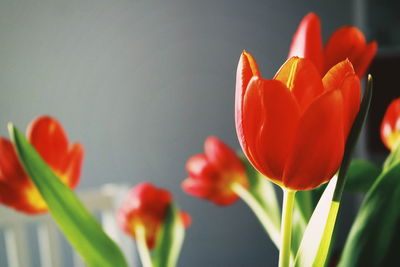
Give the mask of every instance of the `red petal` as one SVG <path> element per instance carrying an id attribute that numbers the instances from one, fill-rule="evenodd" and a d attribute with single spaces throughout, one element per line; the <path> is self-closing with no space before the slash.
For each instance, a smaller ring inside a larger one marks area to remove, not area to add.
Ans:
<path id="1" fill-rule="evenodd" d="M 344 136 L 346 140 L 350 131 L 355 118 L 357 116 L 360 106 L 361 96 L 361 92 L 360 81 L 357 75 L 349 75 L 343 82 L 340 88 L 340 92 L 342 93 L 343 101 L 344 128 Z"/>
<path id="2" fill-rule="evenodd" d="M 54 169 L 59 171 L 64 170 L 67 164 L 65 160 L 68 152 L 68 142 L 67 137 L 62 127 L 59 122 L 52 118 L 47 116 L 43 116 L 36 119 L 28 126 L 27 135 L 28 139 L 32 145 L 36 148 L 38 152 L 49 165 Z"/>
<path id="3" fill-rule="evenodd" d="M 267 80 L 255 77 L 251 81 L 247 89 L 243 105 L 243 126 L 245 142 L 247 145 L 244 149 L 247 156 L 252 163 L 260 172 L 279 183 L 282 176 L 283 170 L 289 151 L 299 119 L 299 111 L 296 101 L 289 90 L 280 82 L 275 80 Z"/>
<path id="4" fill-rule="evenodd" d="M 325 91 L 335 90 L 341 87 L 342 83 L 343 84 L 344 79 L 355 74 L 353 67 L 351 63 L 348 59 L 343 60 L 345 61 L 340 62 L 331 68 L 326 74 L 323 78 L 323 80 L 322 80 Z"/>
<path id="5" fill-rule="evenodd" d="M 215 166 L 218 170 L 222 171 L 227 170 L 231 170 L 235 171 L 235 170 L 244 172 L 244 167 L 242 163 L 234 151 L 229 147 L 217 138 L 215 137 L 208 137 L 205 142 L 204 146 L 205 154 L 209 162 Z"/>
<path id="6" fill-rule="evenodd" d="M 358 55 L 358 57 L 355 61 L 355 70 L 358 77 L 362 78 L 367 70 L 370 64 L 375 56 L 377 52 L 377 42 L 373 41 L 375 42 L 372 42 L 367 45 L 362 53 Z"/>
<path id="7" fill-rule="evenodd" d="M 0 137 L 0 203 L 4 204 L 17 210 L 29 214 L 37 214 L 45 212 L 48 209 L 43 205 L 40 195 L 26 174 L 18 159 L 12 143 L 8 140 Z"/>
<path id="8" fill-rule="evenodd" d="M 232 193 L 228 194 L 216 194 L 210 198 L 211 201 L 217 205 L 222 206 L 226 206 L 234 204 L 239 198 L 235 193 Z"/>
<path id="9" fill-rule="evenodd" d="M 21 186 L 17 187 L 13 184 L 4 183 L 0 181 L 0 203 L 10 207 L 20 212 L 32 215 L 41 214 L 47 211 L 47 208 L 40 205 L 35 205 L 35 203 L 29 200 L 26 194 L 26 190 L 36 190 L 32 185 L 29 187 L 25 186 Z"/>
<path id="10" fill-rule="evenodd" d="M 204 154 L 197 154 L 199 155 L 195 155 L 190 158 L 189 159 L 186 164 L 186 169 L 190 177 L 201 179 L 207 178 L 212 176 L 215 175 L 216 171 L 214 167 L 209 162 L 207 158 Z"/>
<path id="11" fill-rule="evenodd" d="M 307 190 L 312 189 L 329 180 L 337 170 L 342 158 L 344 148 L 343 125 L 343 107 L 342 96 L 339 90 L 335 90 L 326 93 L 316 100 L 303 115 L 300 121 L 299 125 L 293 145 L 285 167 L 283 182 L 284 186 L 293 190 Z"/>
<path id="12" fill-rule="evenodd" d="M 71 147 L 69 152 L 67 158 L 65 159 L 68 164 L 67 168 L 65 169 L 63 173 L 66 177 L 67 181 L 65 181 L 68 186 L 73 189 L 78 185 L 81 173 L 83 158 L 84 151 L 83 146 L 77 143 Z"/>
<path id="13" fill-rule="evenodd" d="M 324 90 L 321 77 L 311 60 L 294 57 L 288 60 L 280 69 L 275 76 L 274 79 L 281 81 L 286 87 L 290 89 L 295 97 L 300 107 L 301 113 L 314 101 L 316 97 L 323 93 Z"/>
<path id="14" fill-rule="evenodd" d="M 208 198 L 212 192 L 214 187 L 213 183 L 210 181 L 200 179 L 196 179 L 191 177 L 188 177 L 183 181 L 182 186 L 183 191 L 193 196 L 203 198 Z"/>
<path id="15" fill-rule="evenodd" d="M 357 57 L 365 50 L 366 44 L 365 38 L 362 32 L 355 27 L 350 26 L 346 26 L 340 28 L 332 34 L 326 45 L 325 50 L 325 65 L 324 69 L 326 73 L 333 66 L 347 58 L 352 62 L 355 68 L 357 68 L 356 61 Z"/>
<path id="16" fill-rule="evenodd" d="M 180 213 L 180 217 L 182 221 L 185 228 L 189 227 L 192 221 L 192 219 L 189 213 L 184 211 L 181 211 Z"/>
<path id="17" fill-rule="evenodd" d="M 10 183 L 17 184 L 21 186 L 31 184 L 22 167 L 17 156 L 12 143 L 8 140 L 4 138 L 0 137 L 0 181 Z"/>
<path id="18" fill-rule="evenodd" d="M 288 58 L 295 56 L 305 58 L 312 60 L 320 74 L 323 70 L 323 46 L 321 32 L 320 20 L 318 16 L 313 13 L 309 13 L 304 17 L 300 23 L 296 32 L 293 37 L 289 53 Z"/>
<path id="19" fill-rule="evenodd" d="M 242 120 L 242 107 L 244 95 L 249 82 L 254 75 L 260 77 L 259 69 L 255 60 L 249 52 L 243 51 L 240 58 L 237 69 L 236 80 L 235 105 L 235 120 L 236 130 L 240 144 L 241 144 L 242 148 L 245 146 L 243 137 Z"/>

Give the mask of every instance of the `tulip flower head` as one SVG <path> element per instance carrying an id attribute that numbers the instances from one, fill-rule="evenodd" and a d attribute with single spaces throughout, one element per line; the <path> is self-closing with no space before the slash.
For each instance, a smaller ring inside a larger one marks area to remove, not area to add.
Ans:
<path id="1" fill-rule="evenodd" d="M 400 97 L 391 102 L 386 111 L 381 125 L 381 138 L 383 142 L 388 149 L 392 151 L 397 147 L 400 141 Z"/>
<path id="2" fill-rule="evenodd" d="M 42 116 L 32 121 L 27 129 L 27 138 L 40 155 L 60 180 L 70 188 L 74 189 L 78 184 L 80 176 L 83 157 L 83 147 L 77 143 L 70 144 L 66 135 L 62 127 L 58 121 L 48 116 Z M 47 211 L 47 205 L 34 185 L 29 178 L 21 165 L 11 142 L 4 138 L 0 137 L 0 203 L 13 208 L 21 212 L 29 214 L 39 214 Z"/>
<path id="3" fill-rule="evenodd" d="M 205 142 L 204 147 L 205 153 L 196 155 L 190 158 L 187 162 L 186 167 L 189 177 L 182 182 L 182 187 L 185 192 L 194 196 L 206 199 L 218 205 L 229 205 L 234 203 L 239 197 L 232 189 L 232 184 L 237 183 L 246 188 L 248 187 L 248 182 L 245 167 L 235 152 L 221 141 L 215 137 L 209 137 Z"/>
<path id="4" fill-rule="evenodd" d="M 124 231 L 134 238 L 136 238 L 138 226 L 144 230 L 147 246 L 150 249 L 154 249 L 156 242 L 158 233 L 162 225 L 167 212 L 168 207 L 172 201 L 172 195 L 166 190 L 158 188 L 149 183 L 140 183 L 131 189 L 127 196 L 125 201 L 122 204 L 117 213 L 117 221 L 122 230 Z M 185 212 L 181 212 L 180 217 L 184 226 L 189 227 L 191 220 L 190 215 Z"/>
<path id="5" fill-rule="evenodd" d="M 347 137 L 360 106 L 360 82 L 349 60 L 342 61 L 329 70 L 326 75 L 322 78 L 317 68 L 311 60 L 295 57 L 291 58 L 282 66 L 273 79 L 269 80 L 262 78 L 259 71 L 255 60 L 250 53 L 244 51 L 241 56 L 237 70 L 235 116 L 237 135 L 242 148 L 249 160 L 257 170 L 277 184 L 289 190 L 309 190 L 317 187 L 331 178 L 337 170 L 341 162 Z"/>
<path id="6" fill-rule="evenodd" d="M 308 13 L 300 23 L 296 32 L 293 37 L 288 58 L 295 56 L 307 58 L 313 61 L 316 67 L 323 77 L 334 65 L 348 58 L 352 64 L 356 73 L 360 78 L 363 77 L 369 65 L 376 54 L 377 50 L 377 44 L 375 41 L 367 43 L 364 35 L 358 28 L 351 26 L 345 26 L 340 28 L 333 33 L 324 47 L 323 46 L 321 31 L 320 20 L 318 16 L 313 13 Z"/>

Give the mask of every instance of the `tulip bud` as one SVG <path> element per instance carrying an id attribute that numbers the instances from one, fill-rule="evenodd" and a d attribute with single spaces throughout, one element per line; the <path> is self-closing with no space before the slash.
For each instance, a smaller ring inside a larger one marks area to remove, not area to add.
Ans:
<path id="1" fill-rule="evenodd" d="M 218 205 L 229 205 L 234 203 L 238 198 L 237 194 L 232 191 L 232 184 L 237 183 L 246 188 L 248 187 L 248 182 L 245 167 L 234 151 L 231 149 L 221 141 L 215 137 L 209 137 L 205 142 L 204 149 L 206 153 L 193 156 L 187 161 L 186 167 L 189 177 L 182 182 L 182 187 L 185 192 L 194 196 L 206 199 Z"/>
<path id="2" fill-rule="evenodd" d="M 47 116 L 42 116 L 31 122 L 27 130 L 27 138 L 40 155 L 60 180 L 65 184 L 72 189 L 78 185 L 83 157 L 83 148 L 79 143 L 70 144 L 66 135 L 62 127 L 59 122 L 52 118 Z M 11 142 L 4 138 L 0 137 L 0 203 L 4 204 L 17 210 L 29 214 L 39 214 L 47 211 L 47 206 L 40 194 L 25 172 L 21 165 Z"/>
<path id="3" fill-rule="evenodd" d="M 131 189 L 126 198 L 117 212 L 117 221 L 122 230 L 124 231 L 134 238 L 136 238 L 136 231 L 137 227 L 143 227 L 145 232 L 146 241 L 148 249 L 153 249 L 156 243 L 158 234 L 166 215 L 168 206 L 172 203 L 172 195 L 166 190 L 158 188 L 149 183 L 140 183 Z M 190 225 L 191 219 L 189 214 L 185 212 L 181 212 L 180 217 L 184 226 L 187 227 Z"/>
<path id="4" fill-rule="evenodd" d="M 400 139 L 400 97 L 391 102 L 386 111 L 382 121 L 381 128 L 381 138 L 383 142 L 388 149 L 392 151 L 398 146 Z"/>

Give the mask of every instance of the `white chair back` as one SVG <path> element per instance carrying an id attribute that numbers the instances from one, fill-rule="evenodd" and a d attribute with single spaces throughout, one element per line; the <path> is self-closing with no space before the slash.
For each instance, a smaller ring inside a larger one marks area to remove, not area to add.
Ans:
<path id="1" fill-rule="evenodd" d="M 28 216 L 17 212 L 6 207 L 0 206 L 0 231 L 3 234 L 6 260 L 0 261 L 1 266 L 5 264 L 9 267 L 36 267 L 34 263 L 40 262 L 40 266 L 45 267 L 69 267 L 72 265 L 67 262 L 72 260 L 67 258 L 66 251 L 71 250 L 52 219 L 50 215 Z M 116 224 L 115 215 L 116 210 L 128 191 L 129 186 L 110 185 L 103 186 L 99 189 L 78 193 L 79 197 L 87 208 L 99 219 L 105 231 L 121 248 L 128 262 L 129 266 L 136 266 L 136 254 L 133 240 L 122 232 Z M 72 252 L 73 258 L 72 263 L 74 267 L 79 267 L 86 266 L 78 254 Z M 36 239 L 32 238 L 30 232 L 35 231 Z M 33 251 L 39 252 L 35 256 Z"/>

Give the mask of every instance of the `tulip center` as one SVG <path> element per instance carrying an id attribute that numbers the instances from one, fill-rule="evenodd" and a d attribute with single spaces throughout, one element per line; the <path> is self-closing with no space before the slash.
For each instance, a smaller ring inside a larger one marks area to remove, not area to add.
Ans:
<path id="1" fill-rule="evenodd" d="M 294 82 L 296 71 L 299 61 L 300 60 L 295 60 L 292 65 L 291 65 L 289 74 L 287 78 L 286 85 L 286 87 L 290 90 L 292 90 L 294 87 Z"/>
<path id="2" fill-rule="evenodd" d="M 393 150 L 396 148 L 400 141 L 400 131 L 395 131 L 391 133 L 388 138 L 388 144 L 392 151 Z"/>
<path id="3" fill-rule="evenodd" d="M 47 210 L 47 205 L 46 203 L 41 196 L 38 190 L 32 185 L 26 189 L 26 197 L 29 204 L 34 207 L 39 211 L 43 211 Z"/>

